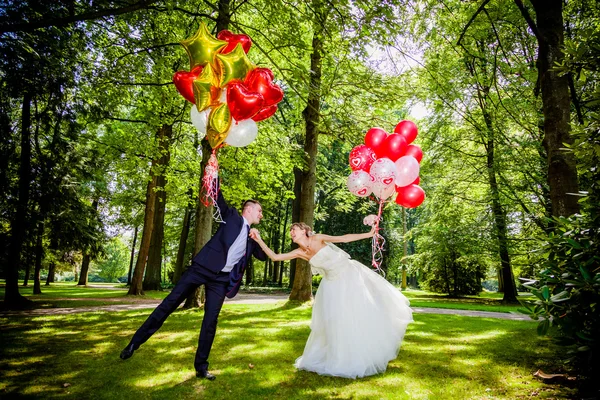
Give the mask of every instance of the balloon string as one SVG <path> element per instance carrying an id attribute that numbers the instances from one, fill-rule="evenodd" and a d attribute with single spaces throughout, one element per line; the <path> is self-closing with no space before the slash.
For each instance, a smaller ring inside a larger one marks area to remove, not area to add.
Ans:
<path id="1" fill-rule="evenodd" d="M 218 208 L 217 202 L 218 190 L 220 190 L 217 183 L 219 168 L 218 162 L 216 154 L 221 145 L 213 149 L 213 150 L 204 171 L 204 174 L 202 180 L 202 186 L 201 193 L 204 192 L 204 196 L 201 196 L 201 200 L 205 207 L 214 206 L 213 217 L 215 221 L 219 223 L 223 222 L 219 207 Z"/>
<path id="2" fill-rule="evenodd" d="M 382 211 L 384 203 L 384 199 L 380 199 L 378 212 L 377 217 L 375 224 L 376 228 L 376 232 L 372 239 L 372 264 L 373 268 L 377 270 L 385 278 L 385 272 L 381 268 L 383 257 L 383 253 L 385 242 L 385 240 L 383 236 L 378 233 L 380 229 L 379 225 L 382 219 Z"/>

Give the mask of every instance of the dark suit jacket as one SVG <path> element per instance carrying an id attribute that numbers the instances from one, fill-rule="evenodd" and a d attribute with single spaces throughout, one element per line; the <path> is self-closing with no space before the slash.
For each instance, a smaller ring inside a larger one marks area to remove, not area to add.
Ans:
<path id="1" fill-rule="evenodd" d="M 193 259 L 193 263 L 216 273 L 222 270 L 225 266 L 229 249 L 239 234 L 243 224 L 243 218 L 235 208 L 228 206 L 220 190 L 218 190 L 217 205 L 220 211 L 222 221 L 216 232 Z M 266 255 L 257 243 L 252 239 L 248 238 L 247 242 L 246 253 L 233 268 L 230 273 L 230 282 L 228 287 L 226 296 L 230 298 L 234 297 L 237 293 L 239 289 L 245 268 L 251 255 L 262 261 L 266 260 Z"/>

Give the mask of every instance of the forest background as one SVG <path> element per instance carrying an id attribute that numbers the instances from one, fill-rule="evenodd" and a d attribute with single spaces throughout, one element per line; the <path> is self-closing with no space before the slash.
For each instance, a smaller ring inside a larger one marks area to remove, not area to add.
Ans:
<path id="1" fill-rule="evenodd" d="M 420 208 L 405 210 L 392 202 L 384 208 L 382 234 L 386 240 L 383 268 L 388 280 L 405 288 L 410 285 L 455 296 L 478 293 L 483 289 L 502 291 L 506 302 L 515 302 L 524 282 L 542 301 L 528 310 L 548 318 L 560 303 L 588 292 L 598 296 L 598 156 L 598 70 L 600 63 L 599 11 L 594 1 L 485 0 L 481 1 L 262 1 L 25 1 L 6 1 L 0 7 L 0 193 L 0 272 L 6 280 L 5 308 L 17 307 L 27 301 L 19 294 L 19 280 L 33 281 L 35 293 L 42 293 L 42 280 L 72 279 L 84 286 L 92 276 L 111 281 L 127 279 L 132 296 L 172 285 L 216 228 L 211 211 L 199 202 L 200 180 L 211 149 L 190 123 L 190 106 L 172 85 L 173 72 L 188 69 L 187 57 L 180 41 L 190 37 L 204 21 L 214 33 L 226 29 L 251 36 L 253 44 L 248 56 L 255 64 L 270 68 L 286 94 L 273 118 L 259 123 L 258 139 L 245 148 L 224 147 L 218 153 L 223 194 L 232 206 L 252 197 L 261 202 L 265 217 L 259 228 L 268 244 L 280 253 L 292 249 L 288 233 L 291 222 L 304 221 L 326 235 L 366 231 L 362 218 L 377 211 L 377 202 L 356 198 L 346 188 L 349 152 L 372 126 L 390 131 L 402 119 L 414 119 L 420 132 L 416 142 L 422 147 L 421 184 L 428 196 Z M 306 262 L 266 262 L 248 267 L 244 285 L 290 287 L 292 300 L 309 300 L 314 284 Z M 364 241 L 343 246 L 354 257 L 370 265 L 371 243 Z M 187 306 L 202 304 L 201 290 L 188 300 Z M 582 327 L 586 335 L 598 328 L 597 317 L 594 327 Z"/>

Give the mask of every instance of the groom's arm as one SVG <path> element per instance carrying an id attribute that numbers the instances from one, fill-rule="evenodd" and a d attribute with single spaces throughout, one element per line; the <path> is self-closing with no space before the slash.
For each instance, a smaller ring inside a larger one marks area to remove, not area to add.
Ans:
<path id="1" fill-rule="evenodd" d="M 255 242 L 254 248 L 252 254 L 254 257 L 261 261 L 266 261 L 267 257 L 266 253 L 265 253 L 259 245 L 253 239 L 249 239 Z"/>

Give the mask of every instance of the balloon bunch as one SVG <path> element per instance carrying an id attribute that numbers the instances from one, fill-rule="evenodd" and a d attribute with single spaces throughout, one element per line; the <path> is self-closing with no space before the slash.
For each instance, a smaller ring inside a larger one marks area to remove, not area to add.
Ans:
<path id="1" fill-rule="evenodd" d="M 350 192 L 359 197 L 366 197 L 372 194 L 379 199 L 379 210 L 376 223 L 378 230 L 383 204 L 396 193 L 395 202 L 405 208 L 414 208 L 420 205 L 425 199 L 425 193 L 419 185 L 420 162 L 423 156 L 423 152 L 419 146 L 411 143 L 417 138 L 418 131 L 416 126 L 412 121 L 404 120 L 395 125 L 394 133 L 390 134 L 380 128 L 372 128 L 367 131 L 364 139 L 364 143 L 353 148 L 349 155 L 349 164 L 353 171 L 347 179 L 347 186 Z M 373 239 L 373 266 L 379 270 L 380 260 L 375 256 L 381 254 L 383 242 L 383 237 L 377 233 Z"/>
<path id="2" fill-rule="evenodd" d="M 187 100 L 194 104 L 191 113 L 192 121 L 201 134 L 206 133 L 208 141 L 213 149 L 218 148 L 223 143 L 237 147 L 243 147 L 253 142 L 257 135 L 256 122 L 269 118 L 277 111 L 277 103 L 283 99 L 283 90 L 273 82 L 274 77 L 271 69 L 258 67 L 251 62 L 247 55 L 252 43 L 250 37 L 244 34 L 234 34 L 227 30 L 221 30 L 215 38 L 202 22 L 197 32 L 190 38 L 181 42 L 189 57 L 190 63 L 190 71 L 179 71 L 174 74 L 173 81 L 179 93 Z"/>
<path id="3" fill-rule="evenodd" d="M 260 68 L 251 62 L 247 55 L 252 43 L 250 37 L 244 34 L 234 34 L 227 30 L 222 30 L 214 37 L 202 22 L 197 32 L 190 38 L 181 42 L 189 57 L 190 63 L 190 71 L 177 71 L 172 78 L 179 93 L 187 100 L 194 104 L 191 111 L 191 120 L 200 133 L 205 135 L 213 151 L 210 161 L 210 173 L 205 170 L 203 185 L 207 199 L 215 200 L 216 194 L 211 192 L 218 169 L 215 151 L 225 144 L 237 147 L 247 146 L 255 140 L 258 131 L 256 123 L 272 116 L 277 110 L 277 103 L 283 99 L 283 90 L 273 82 L 274 76 L 269 68 Z"/>

